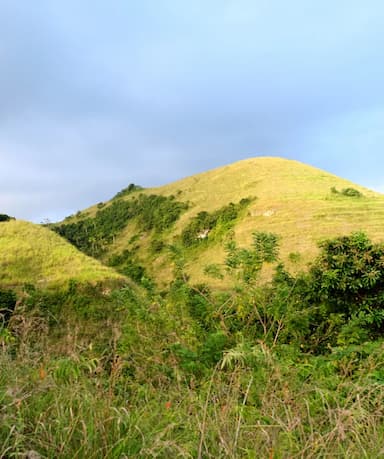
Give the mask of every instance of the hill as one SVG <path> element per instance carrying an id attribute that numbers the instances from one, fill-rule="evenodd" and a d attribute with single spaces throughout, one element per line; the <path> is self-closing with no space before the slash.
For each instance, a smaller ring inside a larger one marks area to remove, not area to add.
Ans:
<path id="1" fill-rule="evenodd" d="M 58 225 L 59 232 L 85 251 L 78 237 L 85 228 L 100 227 L 99 220 L 108 226 L 108 221 L 114 222 L 114 231 L 110 233 L 101 230 L 93 236 L 101 241 L 102 248 L 95 254 L 105 262 L 122 268 L 129 265 L 127 275 L 134 264 L 144 267 L 149 275 L 161 282 L 169 281 L 174 267 L 168 245 L 179 246 L 185 251 L 186 269 L 194 282 L 205 282 L 210 279 L 204 274 L 204 266 L 224 261 L 224 243 L 231 236 L 242 246 L 250 246 L 253 231 L 273 232 L 280 237 L 280 256 L 290 270 L 296 271 L 305 267 L 318 252 L 317 244 L 319 240 L 360 230 L 364 231 L 374 240 L 384 239 L 384 196 L 319 169 L 295 161 L 278 158 L 259 157 L 245 160 L 189 177 L 161 187 L 142 190 L 132 185 L 118 194 L 114 199 L 81 212 Z M 148 225 L 148 221 L 166 219 L 163 225 Z M 194 241 L 185 247 L 186 230 Z M 170 209 L 178 209 L 170 218 Z M 71 230 L 77 237 L 70 237 Z M 231 202 L 235 207 L 228 207 Z"/>
<path id="2" fill-rule="evenodd" d="M 123 277 L 110 268 L 104 266 L 98 261 L 85 255 L 49 229 L 29 222 L 12 220 L 0 223 L 0 287 L 13 287 L 27 283 L 35 284 L 41 287 L 59 286 L 71 279 L 95 283 L 108 280 L 120 279 Z"/>
<path id="3" fill-rule="evenodd" d="M 272 282 L 258 282 L 262 265 L 276 259 L 276 237 L 270 231 L 280 234 L 281 245 L 297 249 L 304 239 L 302 250 L 282 255 L 299 266 L 317 235 L 352 229 L 367 229 L 381 238 L 381 196 L 321 171 L 293 162 L 263 158 L 239 163 L 156 189 L 144 190 L 132 184 L 111 200 L 84 211 L 54 227 L 82 250 L 106 261 L 140 281 L 144 289 L 133 285 L 68 284 L 67 288 L 9 290 L 0 288 L 0 457 L 55 457 L 59 458 L 182 457 L 210 458 L 225 457 L 339 457 L 354 458 L 383 456 L 384 348 L 384 244 L 375 244 L 362 232 L 324 242 L 308 274 L 293 276 L 278 268 Z M 78 251 L 45 227 L 11 220 L 0 224 L 0 256 L 4 283 L 33 281 L 38 287 L 55 286 L 71 277 L 95 281 L 117 275 Z M 193 284 L 204 277 L 204 266 L 222 258 L 227 241 L 228 272 L 226 290 Z M 185 266 L 192 276 L 181 270 L 169 288 L 153 285 L 146 274 L 160 272 L 156 279 L 168 280 L 173 269 Z"/>

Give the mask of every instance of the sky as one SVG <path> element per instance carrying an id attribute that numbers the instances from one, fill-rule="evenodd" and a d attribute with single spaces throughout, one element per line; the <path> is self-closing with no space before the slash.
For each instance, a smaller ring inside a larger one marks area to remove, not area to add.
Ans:
<path id="1" fill-rule="evenodd" d="M 180 178 L 243 159 L 259 156 L 277 156 L 304 162 L 384 193 L 384 2 L 377 0 L 324 0 L 320 1 L 290 0 L 0 0 L 0 212 L 31 221 L 55 221 L 93 204 L 108 199 L 131 182 L 147 187 L 161 185 Z"/>

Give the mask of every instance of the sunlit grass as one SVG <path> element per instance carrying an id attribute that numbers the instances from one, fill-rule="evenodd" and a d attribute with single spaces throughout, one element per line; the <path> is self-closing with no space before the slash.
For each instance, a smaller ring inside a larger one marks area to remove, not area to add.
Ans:
<path id="1" fill-rule="evenodd" d="M 278 158 L 260 157 L 245 160 L 176 181 L 168 185 L 139 191 L 148 194 L 173 195 L 180 201 L 189 202 L 190 206 L 181 216 L 174 226 L 163 236 L 166 243 L 173 244 L 189 221 L 201 210 L 212 212 L 232 202 L 236 203 L 245 198 L 252 197 L 256 198 L 249 207 L 248 212 L 235 225 L 235 237 L 240 245 L 250 246 L 254 230 L 274 232 L 280 236 L 280 257 L 290 270 L 296 271 L 305 269 L 308 262 L 314 258 L 318 252 L 317 244 L 320 240 L 360 230 L 365 231 L 371 239 L 378 241 L 384 239 L 384 196 L 319 169 L 295 161 Z M 120 233 L 104 255 L 102 260 L 107 261 L 112 253 L 121 253 L 125 248 L 138 247 L 137 255 L 148 271 L 161 284 L 165 285 L 171 280 L 173 267 L 168 254 L 164 253 L 154 256 L 150 250 L 151 235 L 141 231 L 137 223 L 133 221 Z M 205 244 L 204 248 L 189 254 L 187 271 L 194 282 L 206 282 L 219 286 L 221 282 L 208 278 L 204 273 L 204 265 L 215 263 L 221 263 L 224 259 L 223 243 L 217 244 Z M 361 192 L 363 196 L 355 199 L 331 192 L 333 187 L 339 190 L 352 187 Z M 301 256 L 293 264 L 289 256 L 293 252 Z M 87 214 L 94 215 L 97 209 L 97 205 L 85 210 Z M 131 246 L 129 242 L 134 235 L 140 235 Z M 131 200 L 134 194 L 124 198 Z"/>
<path id="2" fill-rule="evenodd" d="M 22 221 L 8 221 L 0 224 L 0 286 L 15 286 L 28 283 L 44 286 L 62 285 L 70 279 L 75 279 L 81 282 L 90 282 L 95 283 L 110 279 L 118 279 L 122 277 L 92 258 L 86 256 L 57 235 L 48 229 L 34 224 Z"/>

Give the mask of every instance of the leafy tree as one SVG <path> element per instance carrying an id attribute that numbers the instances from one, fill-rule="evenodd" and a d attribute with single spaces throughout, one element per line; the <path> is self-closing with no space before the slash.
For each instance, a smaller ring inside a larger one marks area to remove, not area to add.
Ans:
<path id="1" fill-rule="evenodd" d="M 363 232 L 357 232 L 347 236 L 343 236 L 321 243 L 321 253 L 311 269 L 307 282 L 308 302 L 317 305 L 317 314 L 313 319 L 316 328 L 327 326 L 328 331 L 332 328 L 332 335 L 338 344 L 358 342 L 367 338 L 367 329 L 371 338 L 383 333 L 384 327 L 384 245 L 373 243 Z"/>
<path id="2" fill-rule="evenodd" d="M 373 244 L 363 232 L 357 232 L 349 236 L 345 236 L 323 242 L 320 246 L 322 250 L 320 255 L 311 270 L 311 275 L 314 291 L 318 293 L 317 297 L 328 302 L 330 312 L 342 312 L 349 316 L 354 312 L 364 309 L 380 309 L 384 307 L 384 244 Z"/>

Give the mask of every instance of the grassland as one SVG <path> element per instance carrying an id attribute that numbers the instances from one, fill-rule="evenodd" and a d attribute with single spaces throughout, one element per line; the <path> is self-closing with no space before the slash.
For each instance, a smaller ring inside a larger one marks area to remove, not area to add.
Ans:
<path id="1" fill-rule="evenodd" d="M 226 289 L 195 285 L 205 279 L 203 266 L 224 260 L 223 240 L 208 240 L 180 251 L 185 264 L 169 287 L 165 287 L 175 267 L 166 248 L 155 255 L 150 247 L 154 236 L 179 247 L 181 232 L 195 215 L 202 211 L 211 212 L 244 198 L 255 197 L 231 226 L 239 246 L 249 246 L 254 230 L 280 234 L 280 252 L 288 267 L 298 271 L 317 254 L 317 240 L 362 229 L 374 240 L 383 239 L 383 196 L 316 169 L 291 161 L 260 157 L 238 163 L 158 188 L 136 192 L 121 199 L 133 199 L 138 193 L 170 195 L 190 204 L 175 224 L 157 233 L 143 230 L 136 216 L 108 247 L 102 258 L 107 261 L 111 254 L 131 248 L 161 286 L 144 283 L 105 290 L 98 282 L 119 277 L 116 273 L 83 254 L 48 229 L 24 222 L 13 221 L 0 224 L 0 287 L 17 286 L 26 282 L 51 289 L 18 288 L 13 310 L 0 311 L 0 457 L 37 459 L 46 458 L 224 458 L 237 459 L 378 458 L 384 456 L 384 332 L 383 297 L 382 253 L 376 246 L 362 253 L 354 250 L 333 258 L 339 263 L 332 271 L 324 262 L 306 275 L 294 277 L 278 270 L 273 283 L 264 283 L 257 268 L 251 277 L 238 277 L 236 270 L 227 273 Z M 342 277 L 332 275 L 339 266 L 359 288 L 351 304 L 346 304 Z M 354 187 L 363 197 L 348 197 L 330 190 Z M 107 204 L 84 211 L 69 222 L 93 215 Z M 87 281 L 87 285 L 66 284 L 70 278 Z M 249 268 L 258 258 L 244 257 Z M 364 238 L 355 236 L 359 248 Z"/>
<path id="2" fill-rule="evenodd" d="M 249 207 L 247 212 L 236 223 L 234 230 L 235 238 L 240 245 L 250 246 L 253 231 L 263 231 L 274 232 L 280 236 L 280 255 L 282 260 L 291 271 L 298 271 L 305 268 L 318 252 L 318 242 L 323 239 L 361 230 L 366 232 L 375 241 L 384 240 L 384 196 L 319 169 L 295 161 L 278 158 L 260 157 L 245 160 L 186 178 L 164 186 L 139 191 L 146 194 L 175 195 L 178 201 L 189 202 L 189 207 L 171 229 L 163 236 L 166 242 L 172 245 L 190 220 L 201 211 L 212 212 L 231 202 L 237 203 L 244 198 L 256 198 Z M 106 262 L 112 253 L 120 253 L 125 249 L 131 247 L 129 243 L 134 237 L 138 257 L 157 281 L 166 284 L 171 278 L 173 266 L 167 253 L 153 255 L 150 250 L 151 234 L 141 230 L 140 226 L 132 222 L 116 238 L 103 257 Z M 224 258 L 223 244 L 202 244 L 201 248 L 188 253 L 188 273 L 195 282 L 213 282 L 204 275 L 204 266 L 213 263 L 221 263 Z M 332 188 L 339 190 L 354 188 L 362 193 L 362 197 L 355 198 L 332 193 Z M 82 213 L 92 216 L 99 210 L 95 206 Z M 131 195 L 124 199 L 132 199 Z"/>
<path id="3" fill-rule="evenodd" d="M 11 220 L 0 224 L 0 286 L 5 287 L 16 287 L 27 283 L 42 287 L 55 287 L 63 285 L 72 279 L 82 282 L 88 282 L 95 283 L 110 280 L 117 280 L 123 277 L 111 269 L 104 266 L 98 261 L 85 255 L 63 239 L 46 228 L 28 222 Z"/>
<path id="4" fill-rule="evenodd" d="M 210 359 L 215 353 L 208 335 L 190 316 L 184 303 L 158 297 L 133 297 L 130 290 L 124 289 L 98 299 L 81 309 L 75 296 L 64 298 L 66 308 L 57 305 L 57 295 L 37 294 L 31 308 L 31 298 L 22 298 L 6 328 L 0 329 L 0 457 L 40 459 L 123 458 L 253 459 L 378 458 L 384 455 L 384 343 L 379 341 L 330 350 L 326 356 L 302 352 L 298 343 L 283 343 L 262 335 L 250 342 L 240 331 L 232 335 L 226 330 L 233 347 L 221 352 L 215 361 Z M 199 357 L 210 360 L 206 366 L 195 360 L 193 352 L 203 345 L 204 351 Z M 231 315 L 225 319 L 236 322 L 236 318 Z M 78 291 L 82 305 L 85 297 Z"/>

